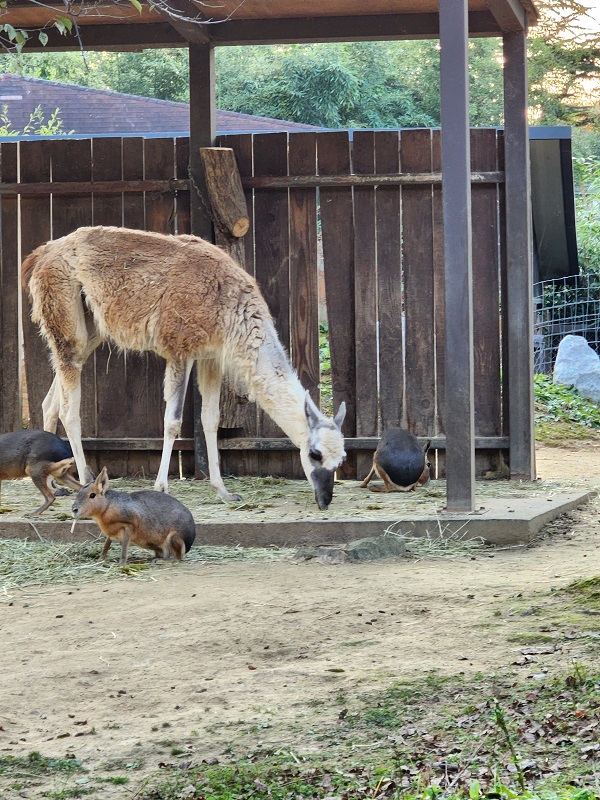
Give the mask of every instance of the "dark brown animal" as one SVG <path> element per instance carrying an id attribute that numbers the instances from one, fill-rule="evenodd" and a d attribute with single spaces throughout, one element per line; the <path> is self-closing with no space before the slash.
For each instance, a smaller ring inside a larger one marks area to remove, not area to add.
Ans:
<path id="1" fill-rule="evenodd" d="M 100 559 L 105 558 L 113 540 L 122 543 L 120 565 L 126 564 L 128 548 L 130 543 L 152 551 L 157 558 L 181 560 L 193 544 L 196 532 L 194 520 L 188 508 L 175 498 L 167 494 L 150 490 L 128 493 L 111 490 L 106 467 L 98 477 L 81 489 L 72 507 L 72 514 L 76 519 L 89 518 L 94 520 L 107 538 Z"/>
<path id="2" fill-rule="evenodd" d="M 366 488 L 375 473 L 383 480 L 383 486 L 377 485 L 369 487 L 372 492 L 389 492 L 393 491 L 408 492 L 428 482 L 430 478 L 429 469 L 430 465 L 426 458 L 430 444 L 429 439 L 424 447 L 420 446 L 415 436 L 400 427 L 392 427 L 385 431 L 379 443 L 373 458 L 373 465 L 368 475 L 361 484 L 361 488 Z"/>
<path id="3" fill-rule="evenodd" d="M 74 452 L 80 478 L 85 475 L 86 463 L 81 441 L 81 370 L 87 358 L 101 342 L 109 339 L 124 349 L 155 352 L 166 360 L 164 394 L 166 403 L 163 452 L 155 489 L 167 492 L 170 458 L 175 438 L 179 435 L 187 383 L 192 366 L 196 361 L 198 386 L 202 397 L 202 424 L 205 435 L 211 484 L 226 502 L 242 499 L 226 490 L 220 473 L 217 443 L 221 384 L 224 371 L 240 393 L 249 395 L 281 427 L 299 449 L 302 464 L 320 509 L 326 509 L 332 499 L 334 474 L 346 455 L 341 427 L 346 410 L 343 402 L 333 420 L 323 416 L 301 384 L 278 338 L 271 315 L 255 281 L 221 249 L 197 237 L 168 235 L 110 227 L 85 227 L 36 249 L 22 263 L 22 281 L 32 300 L 32 319 L 39 324 L 49 346 L 56 377 L 43 404 L 44 429 L 55 431 L 60 416 Z"/>
<path id="4" fill-rule="evenodd" d="M 44 504 L 28 515 L 39 515 L 55 501 L 56 495 L 52 487 L 52 479 L 74 489 L 80 489 L 81 485 L 75 478 L 75 460 L 69 443 L 50 432 L 35 430 L 23 430 L 0 435 L 0 489 L 2 480 L 16 479 L 30 477 L 45 499 Z"/>

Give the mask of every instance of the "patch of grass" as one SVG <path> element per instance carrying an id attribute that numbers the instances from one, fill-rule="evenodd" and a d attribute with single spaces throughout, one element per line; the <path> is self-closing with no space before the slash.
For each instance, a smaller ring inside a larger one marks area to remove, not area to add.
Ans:
<path id="1" fill-rule="evenodd" d="M 596 576 L 590 578 L 582 579 L 574 582 L 565 587 L 564 591 L 572 597 L 575 603 L 594 609 L 600 609 L 600 576 Z"/>
<path id="2" fill-rule="evenodd" d="M 544 633 L 518 633 L 520 634 L 509 635 L 506 641 L 524 645 L 531 645 L 549 643 L 553 643 L 556 639 L 556 637 L 552 635 Z"/>
<path id="3" fill-rule="evenodd" d="M 29 778 L 39 776 L 45 776 L 57 774 L 68 775 L 84 771 L 79 761 L 75 759 L 60 759 L 45 757 L 35 750 L 24 757 L 6 755 L 0 756 L 0 776 L 10 775 L 16 778 Z"/>
<path id="4" fill-rule="evenodd" d="M 545 444 L 564 445 L 568 441 L 596 438 L 600 439 L 600 407 L 595 403 L 582 397 L 575 388 L 552 383 L 552 376 L 536 375 L 535 382 L 536 440 Z"/>

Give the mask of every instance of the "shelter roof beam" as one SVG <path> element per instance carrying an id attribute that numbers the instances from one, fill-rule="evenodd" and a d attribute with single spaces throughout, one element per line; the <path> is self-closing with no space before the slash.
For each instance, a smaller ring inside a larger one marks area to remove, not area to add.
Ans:
<path id="1" fill-rule="evenodd" d="M 491 13 L 501 29 L 506 32 L 527 30 L 528 18 L 526 11 L 517 0 L 486 0 L 488 6 Z"/>
<path id="2" fill-rule="evenodd" d="M 156 7 L 161 15 L 190 43 L 197 44 L 208 44 L 211 40 L 206 15 L 200 12 L 191 0 L 158 0 Z"/>

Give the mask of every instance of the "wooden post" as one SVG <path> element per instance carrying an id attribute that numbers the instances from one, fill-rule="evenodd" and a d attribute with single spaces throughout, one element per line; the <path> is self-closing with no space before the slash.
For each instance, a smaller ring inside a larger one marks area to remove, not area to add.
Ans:
<path id="1" fill-rule="evenodd" d="M 442 180 L 444 227 L 446 384 L 445 389 L 447 508 L 448 512 L 468 512 L 474 509 L 475 455 L 474 448 L 474 402 L 472 256 L 468 56 L 468 0 L 440 0 Z"/>
<path id="2" fill-rule="evenodd" d="M 216 137 L 216 113 L 214 47 L 212 44 L 195 44 L 189 43 L 190 130 L 190 208 L 191 232 L 212 242 L 213 236 L 212 224 L 207 211 L 208 203 L 199 150 L 203 147 L 212 147 Z M 208 461 L 201 419 L 201 398 L 197 385 L 196 369 L 194 366 L 193 386 L 195 477 L 206 477 L 208 473 Z"/>
<path id="3" fill-rule="evenodd" d="M 529 163 L 529 135 L 527 119 L 527 59 L 526 30 L 506 34 L 503 39 L 504 61 L 505 171 L 507 289 L 508 337 L 508 373 L 510 456 L 510 477 L 531 480 L 535 479 L 535 457 L 533 363 L 533 297 L 530 170 Z"/>
<path id="4" fill-rule="evenodd" d="M 200 151 L 205 185 L 215 228 L 215 242 L 228 252 L 236 262 L 245 268 L 245 245 L 241 238 L 247 233 L 250 224 L 246 199 L 233 148 L 208 148 L 202 147 Z"/>

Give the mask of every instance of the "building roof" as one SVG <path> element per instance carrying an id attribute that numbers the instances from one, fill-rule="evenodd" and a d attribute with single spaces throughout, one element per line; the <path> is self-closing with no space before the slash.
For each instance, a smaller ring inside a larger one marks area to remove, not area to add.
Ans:
<path id="1" fill-rule="evenodd" d="M 162 133 L 189 135 L 189 108 L 187 104 L 32 78 L 7 73 L 0 75 L 0 108 L 5 109 L 13 130 L 21 132 L 29 121 L 31 113 L 39 106 L 46 121 L 59 108 L 64 132 L 88 136 L 111 135 L 154 135 Z M 217 134 L 242 132 L 247 133 L 319 130 L 315 127 L 299 123 L 228 111 L 217 111 Z"/>

